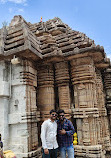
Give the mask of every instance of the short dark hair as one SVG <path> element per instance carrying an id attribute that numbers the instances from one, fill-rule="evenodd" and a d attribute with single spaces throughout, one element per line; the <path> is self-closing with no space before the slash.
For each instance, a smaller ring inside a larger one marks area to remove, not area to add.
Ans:
<path id="1" fill-rule="evenodd" d="M 56 110 L 52 109 L 50 112 L 51 115 L 54 111 L 56 114 Z"/>
<path id="2" fill-rule="evenodd" d="M 64 113 L 65 115 L 65 111 L 63 109 L 59 109 L 61 110 L 58 110 L 57 114 L 58 113 L 59 116 L 61 114 L 59 113 Z"/>

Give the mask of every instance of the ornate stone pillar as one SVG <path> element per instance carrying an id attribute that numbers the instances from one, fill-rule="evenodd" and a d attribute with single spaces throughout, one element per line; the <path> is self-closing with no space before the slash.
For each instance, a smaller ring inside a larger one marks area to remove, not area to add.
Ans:
<path id="1" fill-rule="evenodd" d="M 36 66 L 33 65 L 35 64 L 26 60 L 22 60 L 20 64 L 14 65 L 12 65 L 11 82 L 11 94 L 9 112 L 8 118 L 9 128 L 9 146 L 12 151 L 16 154 L 16 156 L 21 158 L 24 157 L 32 157 L 32 155 L 37 155 L 38 139 L 38 129 L 37 124 L 40 118 L 40 115 L 37 108 L 36 101 L 36 97 L 37 77 L 37 73 Z"/>
<path id="2" fill-rule="evenodd" d="M 93 59 L 90 57 L 83 57 L 75 59 L 74 59 L 70 62 L 71 64 L 71 71 L 72 83 L 74 86 L 74 91 L 75 105 L 75 109 L 73 110 L 74 118 L 76 118 L 77 129 L 78 137 L 78 146 L 75 146 L 75 154 L 77 151 L 77 156 L 82 156 L 86 157 L 88 156 L 97 158 L 96 157 L 98 154 L 98 157 L 102 157 L 102 153 L 104 155 L 102 152 L 102 145 L 98 145 L 98 138 L 100 141 L 100 131 L 99 127 L 100 127 L 98 123 L 99 113 L 97 106 L 97 95 L 96 90 L 95 75 L 96 77 L 94 62 L 93 64 Z M 94 152 L 95 148 L 97 149 L 95 154 Z M 83 152 L 84 149 L 84 154 Z"/>
<path id="3" fill-rule="evenodd" d="M 9 84 L 10 84 L 8 76 L 8 66 L 4 61 L 0 61 L 0 132 L 2 136 L 3 146 L 4 144 L 4 150 L 8 150 L 9 144 L 9 128 L 8 121 L 9 107 L 9 103 L 10 91 L 9 86 L 10 88 Z"/>
<path id="4" fill-rule="evenodd" d="M 36 94 L 37 92 L 37 72 L 35 64 L 32 62 L 30 62 L 26 60 L 25 62 L 24 60 L 24 64 L 23 71 L 19 74 L 21 74 L 21 78 L 23 79 L 23 82 L 26 86 L 26 116 L 28 129 L 29 133 L 27 134 L 29 134 L 28 141 L 28 149 L 29 153 L 31 151 L 37 150 L 38 144 L 38 129 L 37 124 L 40 120 L 40 111 L 38 111 Z"/>
<path id="5" fill-rule="evenodd" d="M 111 140 L 111 68 L 106 69 L 103 73 L 104 83 L 105 94 L 107 94 L 105 96 L 106 106 L 108 114 L 109 123 L 110 135 L 110 142 Z"/>
<path id="6" fill-rule="evenodd" d="M 103 144 L 102 145 L 104 150 L 105 149 L 106 151 L 110 151 L 111 149 L 110 138 L 110 134 L 109 130 L 108 121 L 107 113 L 105 105 L 105 101 L 103 89 L 103 84 L 101 72 L 97 69 L 96 70 L 96 83 L 97 99 L 97 106 L 99 110 L 99 120 L 101 121 L 100 128 L 101 129 L 100 132 L 100 142 L 97 143 Z"/>
<path id="7" fill-rule="evenodd" d="M 59 109 L 64 109 L 64 110 L 66 113 L 67 117 L 71 116 L 68 114 L 71 112 L 70 101 L 70 96 L 69 81 L 69 77 L 68 62 L 66 61 L 60 61 L 62 62 L 55 63 L 55 83 L 58 88 L 59 105 Z"/>
<path id="8" fill-rule="evenodd" d="M 49 113 L 51 109 L 55 109 L 55 102 L 54 97 L 55 99 L 54 92 L 54 78 L 53 65 L 51 64 L 45 64 L 47 65 L 43 64 L 45 65 L 39 65 L 38 68 L 38 83 L 37 98 L 38 98 L 37 101 L 38 107 L 40 108 L 41 114 L 41 119 L 42 121 L 48 118 L 49 118 Z"/>

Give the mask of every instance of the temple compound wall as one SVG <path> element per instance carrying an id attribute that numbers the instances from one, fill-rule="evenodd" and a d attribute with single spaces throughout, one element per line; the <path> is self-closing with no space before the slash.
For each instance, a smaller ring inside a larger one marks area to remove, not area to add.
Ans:
<path id="1" fill-rule="evenodd" d="M 73 31 L 70 27 L 62 22 L 59 18 L 55 18 L 46 22 L 41 22 L 34 24 L 28 23 L 20 16 L 14 16 L 9 26 L 1 28 L 0 33 L 0 134 L 1 132 L 4 146 L 4 150 L 11 150 L 16 154 L 17 158 L 41 158 L 40 126 L 43 121 L 49 117 L 49 111 L 52 109 L 64 109 L 66 113 L 66 117 L 72 120 L 78 136 L 78 144 L 74 146 L 76 158 L 110 158 L 111 152 L 111 66 L 110 61 L 105 55 L 104 48 L 98 45 L 96 46 L 93 40 L 89 39 L 86 35 L 77 31 Z"/>

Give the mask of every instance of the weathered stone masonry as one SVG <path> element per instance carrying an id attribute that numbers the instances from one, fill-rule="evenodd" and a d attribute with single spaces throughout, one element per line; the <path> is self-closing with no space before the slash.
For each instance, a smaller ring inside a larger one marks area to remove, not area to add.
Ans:
<path id="1" fill-rule="evenodd" d="M 67 118 L 73 118 L 76 123 L 75 125 L 77 129 L 78 139 L 78 145 L 75 146 L 75 154 L 77 158 L 87 157 L 92 158 L 109 158 L 111 154 L 111 143 L 110 145 L 111 137 L 111 67 L 110 62 L 105 55 L 104 48 L 99 46 L 96 46 L 93 40 L 89 39 L 86 35 L 77 31 L 73 31 L 70 27 L 62 22 L 59 18 L 55 18 L 46 22 L 41 22 L 33 24 L 27 22 L 20 16 L 14 16 L 9 26 L 1 28 L 0 33 L 0 132 L 2 135 L 4 146 L 4 150 L 12 150 L 17 156 L 17 158 L 41 158 L 40 147 L 40 126 L 43 121 L 48 118 L 50 109 L 54 108 L 57 110 L 61 108 L 65 110 Z M 11 62 L 12 59 L 17 61 L 17 64 Z"/>

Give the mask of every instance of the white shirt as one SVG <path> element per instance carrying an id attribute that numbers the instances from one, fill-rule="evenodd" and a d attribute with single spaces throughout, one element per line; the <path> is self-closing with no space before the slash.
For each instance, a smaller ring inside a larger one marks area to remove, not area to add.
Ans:
<path id="1" fill-rule="evenodd" d="M 57 123 L 55 121 L 53 122 L 49 119 L 45 121 L 44 121 L 41 127 L 41 135 L 42 145 L 43 149 L 47 149 L 45 148 L 49 149 L 53 149 L 54 147 L 54 149 L 58 148 L 57 139 L 56 141 L 57 129 Z"/>

